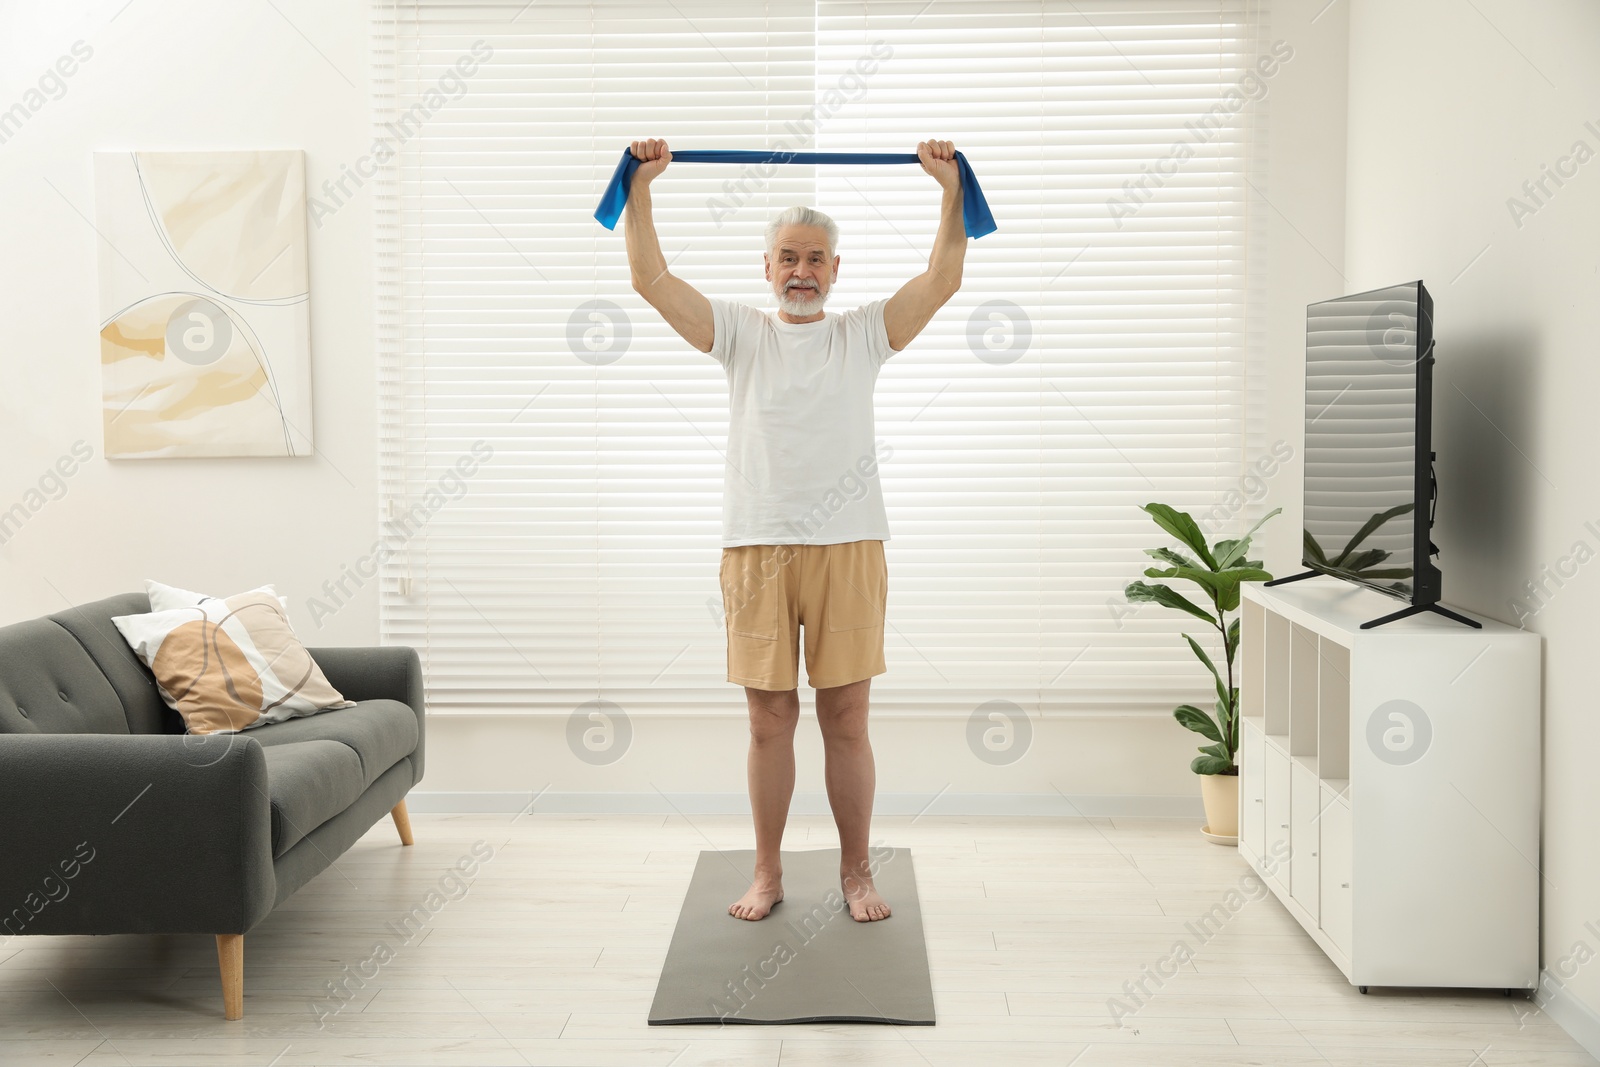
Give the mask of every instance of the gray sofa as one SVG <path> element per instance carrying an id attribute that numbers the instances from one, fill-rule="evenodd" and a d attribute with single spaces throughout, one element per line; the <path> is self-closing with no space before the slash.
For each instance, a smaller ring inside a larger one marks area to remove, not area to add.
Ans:
<path id="1" fill-rule="evenodd" d="M 403 845 L 412 844 L 404 797 L 424 774 L 424 697 L 420 660 L 409 646 L 309 649 L 331 684 L 356 705 L 231 734 L 186 735 L 182 718 L 162 701 L 152 676 L 118 632 L 111 617 L 150 611 L 145 593 L 126 593 L 0 628 L 0 940 L 24 935 L 180 933 L 216 936 L 226 1019 L 243 1018 L 243 937 L 278 905 L 323 870 L 388 813 L 392 815 Z"/>

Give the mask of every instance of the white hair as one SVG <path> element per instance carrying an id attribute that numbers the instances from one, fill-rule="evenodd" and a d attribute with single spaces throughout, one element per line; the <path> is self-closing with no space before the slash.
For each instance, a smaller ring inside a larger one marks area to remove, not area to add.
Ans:
<path id="1" fill-rule="evenodd" d="M 775 255 L 779 232 L 786 227 L 796 225 L 820 228 L 825 231 L 829 258 L 837 253 L 839 229 L 835 221 L 825 214 L 809 206 L 797 205 L 784 210 L 768 223 L 765 233 L 766 250 L 769 256 Z"/>

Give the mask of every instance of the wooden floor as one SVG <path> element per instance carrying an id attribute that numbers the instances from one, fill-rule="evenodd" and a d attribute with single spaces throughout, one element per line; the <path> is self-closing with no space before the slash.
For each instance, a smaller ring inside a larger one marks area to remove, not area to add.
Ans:
<path id="1" fill-rule="evenodd" d="M 1356 993 L 1272 897 L 1251 901 L 1204 943 L 1184 926 L 1240 887 L 1247 870 L 1235 851 L 1205 842 L 1191 821 L 1135 819 L 879 817 L 873 842 L 914 850 L 939 1022 L 934 1028 L 862 1025 L 647 1027 L 645 1018 L 687 883 L 700 849 L 752 847 L 747 817 L 417 815 L 415 847 L 402 849 L 388 819 L 245 938 L 245 1019 L 224 1022 L 211 936 L 16 938 L 0 944 L 0 1065 L 236 1064 L 289 1065 L 525 1064 L 941 1067 L 989 1064 L 1164 1067 L 1170 1065 L 1565 1067 L 1596 1062 L 1529 1001 L 1492 992 Z M 1136 1006 L 1123 987 L 1155 969 L 1181 938 L 1193 949 L 1193 959 Z M 791 819 L 786 848 L 835 847 L 831 820 Z M 446 872 L 479 843 L 494 851 L 466 888 Z M 396 932 L 389 924 L 418 903 L 431 914 L 419 933 Z M 1111 998 L 1137 1011 L 1113 1022 Z M 345 1000 L 328 998 L 334 981 L 346 982 Z"/>

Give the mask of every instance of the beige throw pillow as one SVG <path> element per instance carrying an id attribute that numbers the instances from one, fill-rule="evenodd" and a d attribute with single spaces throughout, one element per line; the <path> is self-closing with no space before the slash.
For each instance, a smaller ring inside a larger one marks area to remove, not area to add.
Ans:
<path id="1" fill-rule="evenodd" d="M 224 598 L 205 597 L 199 604 L 112 618 L 126 641 L 154 675 L 164 701 L 182 715 L 191 734 L 233 732 L 332 709 L 355 706 L 334 689 L 291 628 L 279 598 L 267 587 Z"/>

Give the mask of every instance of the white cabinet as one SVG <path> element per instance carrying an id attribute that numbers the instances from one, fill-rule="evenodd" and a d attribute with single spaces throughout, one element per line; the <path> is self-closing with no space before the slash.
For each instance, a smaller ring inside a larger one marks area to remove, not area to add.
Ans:
<path id="1" fill-rule="evenodd" d="M 1245 585 L 1241 606 L 1240 853 L 1354 985 L 1534 989 L 1538 976 L 1540 753 L 1539 636 L 1468 613 L 1484 626 L 1478 630 L 1428 612 L 1366 630 L 1359 624 L 1395 610 L 1391 598 L 1325 576 L 1276 587 Z"/>
<path id="2" fill-rule="evenodd" d="M 1257 720 L 1246 717 L 1241 720 L 1240 741 L 1238 760 L 1241 770 L 1239 786 L 1240 794 L 1239 839 L 1253 854 L 1260 855 L 1264 850 L 1264 785 L 1261 773 L 1253 768 L 1259 768 L 1265 756 L 1265 739 Z M 1242 771 L 1247 766 L 1253 769 L 1248 775 Z"/>
<path id="3" fill-rule="evenodd" d="M 1263 769 L 1264 817 L 1265 831 L 1264 836 L 1265 856 L 1288 856 L 1290 845 L 1290 781 L 1288 758 L 1270 738 L 1264 752 Z M 1282 890 L 1288 890 L 1289 867 L 1285 864 L 1274 864 L 1267 867 L 1267 877 Z"/>
<path id="4" fill-rule="evenodd" d="M 1315 919 L 1319 913 L 1319 881 L 1320 822 L 1323 815 L 1320 803 L 1321 785 L 1315 770 L 1298 757 L 1291 760 L 1290 812 L 1291 824 L 1290 847 L 1290 891 L 1293 898 Z"/>
<path id="5" fill-rule="evenodd" d="M 1352 921 L 1351 850 L 1351 818 L 1349 805 L 1329 787 L 1322 790 L 1323 809 L 1319 821 L 1319 892 L 1320 906 L 1318 914 L 1320 928 L 1346 958 L 1350 956 L 1350 934 Z"/>

